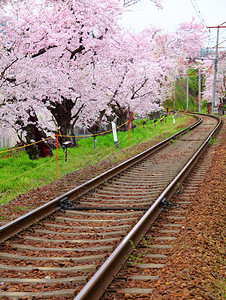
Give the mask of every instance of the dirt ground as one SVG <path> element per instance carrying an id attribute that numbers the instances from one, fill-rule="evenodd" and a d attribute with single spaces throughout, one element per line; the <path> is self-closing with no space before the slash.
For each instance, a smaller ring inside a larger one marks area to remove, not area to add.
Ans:
<path id="1" fill-rule="evenodd" d="M 160 278 L 155 285 L 155 291 L 150 299 L 160 300 L 173 299 L 225 299 L 225 242 L 225 206 L 226 184 L 226 118 L 222 118 L 225 120 L 222 129 L 210 147 L 211 166 L 205 177 L 201 188 L 195 197 L 194 201 L 193 214 L 188 217 L 186 221 L 189 225 L 185 228 L 183 236 L 179 237 L 171 254 L 167 259 L 167 264 Z M 0 207 L 1 225 L 2 225 L 14 219 L 27 211 L 39 206 L 56 197 L 57 193 L 74 180 L 76 186 L 91 178 L 118 164 L 122 161 L 144 150 L 157 141 L 150 142 L 136 147 L 125 153 L 125 157 L 121 160 L 113 161 L 105 161 L 88 167 L 65 176 L 51 185 L 36 189 L 18 197 L 7 204 Z"/>
<path id="2" fill-rule="evenodd" d="M 149 148 L 158 143 L 162 140 L 166 138 L 165 133 L 161 137 L 157 137 L 154 139 L 126 149 L 120 150 L 117 154 L 113 155 L 106 159 L 94 164 L 90 163 L 88 166 L 65 175 L 61 178 L 52 182 L 52 183 L 46 185 L 38 188 L 32 189 L 26 193 L 18 196 L 9 202 L 4 204 L 0 206 L 0 226 L 5 224 L 44 204 L 60 195 L 65 193 L 73 188 L 78 186 L 82 184 L 108 170 L 133 157 Z M 182 125 L 177 127 L 178 129 L 182 129 L 194 123 L 194 119 L 190 119 L 186 125 Z"/>
<path id="3" fill-rule="evenodd" d="M 183 299 L 226 299 L 225 268 L 225 211 L 226 189 L 226 123 L 225 120 L 220 134 L 216 138 L 216 142 L 213 143 L 209 149 L 212 162 L 199 191 L 195 196 L 193 209 L 193 213 L 188 216 L 186 220 L 187 225 L 184 229 L 184 234 L 178 238 L 170 255 L 167 256 L 167 264 L 160 278 L 156 283 L 151 299 L 159 300 L 162 299 L 166 300 Z"/>

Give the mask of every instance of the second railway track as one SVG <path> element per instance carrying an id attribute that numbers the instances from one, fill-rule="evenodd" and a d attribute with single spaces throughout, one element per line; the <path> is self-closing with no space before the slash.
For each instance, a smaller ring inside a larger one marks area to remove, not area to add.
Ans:
<path id="1" fill-rule="evenodd" d="M 152 218 L 151 223 L 161 210 L 159 206 L 165 198 L 169 197 L 174 192 L 167 188 L 177 176 L 200 147 L 210 136 L 218 124 L 218 120 L 212 117 L 202 116 L 202 123 L 198 126 L 184 135 L 171 139 L 169 144 L 139 161 L 137 160 L 135 165 L 127 165 L 121 173 L 114 171 L 112 177 L 108 176 L 90 183 L 90 187 L 82 186 L 80 191 L 76 188 L 74 192 L 69 192 L 52 203 L 46 213 L 56 211 L 42 219 L 41 211 L 33 215 L 28 213 L 28 222 L 25 217 L 0 228 L 3 238 L 0 247 L 0 299 L 7 299 L 72 299 L 77 295 L 77 299 L 98 299 L 106 287 L 102 287 L 97 295 L 93 295 L 91 288 L 97 284 L 95 281 L 97 277 L 105 276 L 104 272 L 90 281 L 88 289 L 81 292 L 83 287 L 107 259 L 111 258 L 111 253 L 122 244 L 126 236 L 146 213 L 160 195 L 166 190 L 165 197 L 157 204 L 158 210 Z M 173 185 L 173 191 L 183 178 L 183 174 Z M 20 224 L 24 227 L 32 223 L 34 224 L 20 232 Z M 148 229 L 148 224 L 141 231 L 143 235 Z M 134 238 L 135 245 L 139 242 L 139 238 Z M 106 278 L 105 286 L 109 284 L 110 279 Z"/>

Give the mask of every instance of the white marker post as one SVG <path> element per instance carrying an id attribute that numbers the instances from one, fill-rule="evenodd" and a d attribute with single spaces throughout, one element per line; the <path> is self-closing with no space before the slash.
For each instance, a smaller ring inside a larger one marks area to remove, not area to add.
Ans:
<path id="1" fill-rule="evenodd" d="M 118 149 L 118 141 L 116 128 L 116 124 L 112 121 L 112 129 L 114 141 L 116 149 Z"/>
<path id="2" fill-rule="evenodd" d="M 173 123 L 175 126 L 175 118 L 173 114 Z"/>

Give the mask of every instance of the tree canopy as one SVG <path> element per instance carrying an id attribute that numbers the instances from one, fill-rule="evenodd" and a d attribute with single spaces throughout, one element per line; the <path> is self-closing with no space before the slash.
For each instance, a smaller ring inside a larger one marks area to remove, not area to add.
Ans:
<path id="1" fill-rule="evenodd" d="M 160 109 L 162 103 L 167 95 L 172 92 L 173 83 L 179 70 L 184 67 L 186 59 L 197 54 L 205 38 L 204 29 L 193 20 L 189 23 L 182 24 L 174 34 L 165 34 L 159 28 L 151 27 L 137 34 L 132 34 L 119 26 L 118 21 L 128 5 L 132 4 L 137 1 L 101 0 L 77 0 L 63 1 L 27 0 L 25 1 L 15 1 L 12 6 L 5 6 L 1 7 L 0 54 L 0 92 L 3 96 L 0 105 L 1 128 L 9 126 L 15 129 L 22 142 L 28 143 L 35 139 L 33 131 L 36 127 L 41 136 L 58 131 L 63 135 L 73 135 L 73 129 L 75 125 L 91 127 L 101 122 L 108 122 L 116 118 L 122 123 L 126 120 L 131 111 L 141 116 Z M 161 1 L 155 0 L 153 5 L 161 6 Z"/>

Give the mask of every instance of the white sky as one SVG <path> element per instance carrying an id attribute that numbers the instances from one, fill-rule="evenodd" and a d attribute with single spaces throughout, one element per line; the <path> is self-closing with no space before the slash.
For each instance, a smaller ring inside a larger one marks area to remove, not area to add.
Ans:
<path id="1" fill-rule="evenodd" d="M 149 26 L 151 24 L 163 28 L 167 32 L 175 31 L 180 23 L 191 21 L 193 16 L 197 22 L 201 22 L 200 19 L 203 19 L 206 26 L 217 26 L 226 21 L 226 0 L 162 0 L 163 8 L 162 10 L 155 7 L 153 3 L 149 0 L 141 0 L 140 2 L 130 7 L 129 6 L 130 12 L 125 13 L 123 17 L 122 23 L 124 26 L 132 31 L 138 32 Z M 211 29 L 211 32 L 209 46 L 216 46 L 216 39 L 217 29 Z M 220 29 L 220 42 L 226 39 L 226 28 Z M 197 7 L 200 13 L 200 18 L 198 16 L 192 3 Z M 226 47 L 226 41 L 220 45 Z"/>

